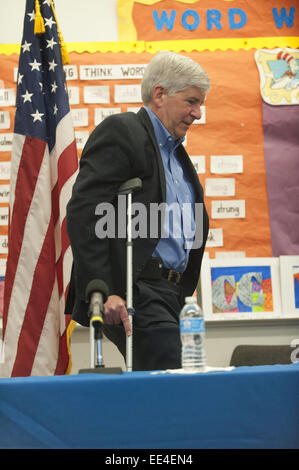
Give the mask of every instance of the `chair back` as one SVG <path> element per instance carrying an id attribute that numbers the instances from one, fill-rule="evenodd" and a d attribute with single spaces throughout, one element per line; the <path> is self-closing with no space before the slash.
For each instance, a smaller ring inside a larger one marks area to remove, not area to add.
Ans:
<path id="1" fill-rule="evenodd" d="M 230 366 L 236 366 L 234 367 L 243 366 L 269 365 L 282 364 L 291 364 L 291 353 L 293 352 L 293 348 L 289 345 L 237 345 L 233 351 L 230 363 Z"/>

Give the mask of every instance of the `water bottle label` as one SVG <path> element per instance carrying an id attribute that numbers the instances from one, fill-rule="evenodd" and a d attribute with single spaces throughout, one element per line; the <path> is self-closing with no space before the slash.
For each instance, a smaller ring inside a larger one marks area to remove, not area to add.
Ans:
<path id="1" fill-rule="evenodd" d="M 185 319 L 181 319 L 180 322 L 180 327 L 181 333 L 203 333 L 205 332 L 204 319 L 202 318 L 187 318 Z"/>

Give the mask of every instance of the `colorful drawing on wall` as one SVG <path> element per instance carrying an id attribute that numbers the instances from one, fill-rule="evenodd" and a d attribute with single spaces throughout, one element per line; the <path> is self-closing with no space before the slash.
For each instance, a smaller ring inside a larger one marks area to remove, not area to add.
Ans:
<path id="1" fill-rule="evenodd" d="M 294 288 L 294 292 L 295 308 L 298 309 L 299 309 L 299 266 L 293 266 L 293 279 L 294 285 L 293 283 Z"/>
<path id="2" fill-rule="evenodd" d="M 289 317 L 294 317 L 299 318 L 299 256 L 280 256 L 280 273 L 281 289 L 282 307 L 284 316 Z"/>
<path id="3" fill-rule="evenodd" d="M 299 54 L 298 50 L 286 48 L 285 49 L 275 48 L 277 49 L 269 50 L 263 49 L 256 51 L 255 58 L 260 74 L 260 88 L 262 97 L 265 102 L 272 105 L 294 105 L 299 104 Z"/>
<path id="4" fill-rule="evenodd" d="M 215 267 L 211 268 L 212 295 L 213 313 L 238 312 L 256 312 L 273 311 L 273 298 L 271 278 L 271 270 L 269 266 L 238 266 L 228 267 Z"/>
<path id="5" fill-rule="evenodd" d="M 207 321 L 228 320 L 243 320 L 280 318 L 282 314 L 280 302 L 279 263 L 278 258 L 248 258 L 222 259 L 211 259 L 203 261 L 201 273 L 201 287 L 203 311 L 205 317 Z"/>

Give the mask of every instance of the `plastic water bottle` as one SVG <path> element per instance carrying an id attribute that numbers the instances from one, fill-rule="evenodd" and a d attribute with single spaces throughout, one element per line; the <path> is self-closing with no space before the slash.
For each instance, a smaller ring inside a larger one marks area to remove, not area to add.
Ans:
<path id="1" fill-rule="evenodd" d="M 198 305 L 195 297 L 185 297 L 185 304 L 180 314 L 180 329 L 182 349 L 182 368 L 188 370 L 193 370 L 195 371 L 204 370 L 206 366 L 206 360 L 203 342 L 205 333 L 204 319 L 201 308 Z"/>

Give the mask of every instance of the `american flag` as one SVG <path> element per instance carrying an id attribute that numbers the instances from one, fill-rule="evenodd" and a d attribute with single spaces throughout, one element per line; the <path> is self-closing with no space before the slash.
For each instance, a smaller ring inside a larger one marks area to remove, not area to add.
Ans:
<path id="1" fill-rule="evenodd" d="M 36 0 L 27 0 L 24 22 L 24 30 L 19 59 L 15 121 L 11 161 L 9 233 L 8 238 L 8 255 L 6 268 L 3 319 L 3 347 L 4 363 L 0 365 L 2 377 L 19 376 L 64 374 L 68 368 L 70 357 L 67 345 L 67 329 L 71 318 L 64 315 L 65 299 L 69 281 L 72 257 L 66 230 L 66 205 L 70 197 L 78 166 L 77 152 L 61 56 L 60 35 L 52 0 L 40 0 L 40 11 L 44 21 L 45 33 L 38 35 L 34 34 Z"/>

